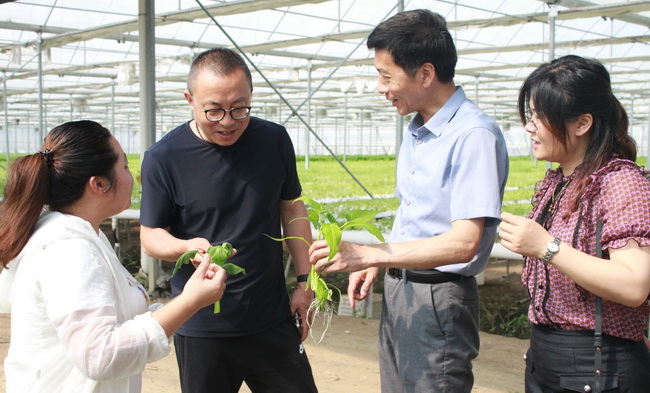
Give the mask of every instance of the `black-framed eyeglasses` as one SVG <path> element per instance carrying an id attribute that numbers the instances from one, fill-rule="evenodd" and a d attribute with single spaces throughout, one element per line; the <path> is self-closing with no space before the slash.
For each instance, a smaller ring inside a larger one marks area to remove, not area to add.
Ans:
<path id="1" fill-rule="evenodd" d="M 533 114 L 528 113 L 525 115 L 526 123 L 527 124 L 532 123 L 533 126 L 536 132 L 538 130 L 537 126 L 537 122 L 535 121 L 534 116 Z"/>
<path id="2" fill-rule="evenodd" d="M 236 120 L 240 120 L 245 118 L 249 116 L 252 106 L 243 106 L 241 107 L 235 107 L 228 110 L 221 108 L 200 110 L 205 113 L 206 119 L 209 121 L 216 122 L 221 121 L 225 116 L 228 112 L 232 118 Z"/>

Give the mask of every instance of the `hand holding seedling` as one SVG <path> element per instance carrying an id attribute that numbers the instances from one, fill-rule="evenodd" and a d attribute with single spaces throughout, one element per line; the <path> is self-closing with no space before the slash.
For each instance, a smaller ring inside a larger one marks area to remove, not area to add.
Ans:
<path id="1" fill-rule="evenodd" d="M 310 262 L 313 264 L 316 271 L 323 275 L 338 272 L 354 272 L 365 269 L 364 262 L 359 254 L 356 250 L 364 246 L 344 241 L 340 241 L 337 252 L 334 256 L 330 257 L 332 251 L 326 240 L 318 240 L 312 244 L 309 251 L 310 257 Z"/>
<path id="2" fill-rule="evenodd" d="M 296 290 L 292 293 L 290 301 L 291 313 L 295 316 L 297 312 L 300 322 L 300 329 L 302 329 L 301 336 L 301 341 L 305 340 L 309 334 L 309 328 L 313 320 L 313 314 L 309 314 L 308 310 L 314 297 L 314 292 L 307 286 L 305 282 L 298 283 Z"/>
<path id="3" fill-rule="evenodd" d="M 343 231 L 350 229 L 361 229 L 369 232 L 382 242 L 384 242 L 383 236 L 378 228 L 372 221 L 377 213 L 373 211 L 355 210 L 346 215 L 344 221 L 340 222 L 320 203 L 308 197 L 300 197 L 295 201 L 302 201 L 309 205 L 307 211 L 309 216 L 295 219 L 308 219 L 317 231 L 317 240 L 321 241 L 326 252 L 322 252 L 324 260 L 321 265 L 329 263 L 339 251 Z M 326 282 L 312 264 L 308 277 L 306 287 L 312 290 L 315 296 L 307 312 L 307 319 L 311 326 L 311 320 L 315 319 L 319 313 L 323 312 L 325 328 L 322 335 L 321 341 L 329 327 L 334 311 L 333 289 L 340 294 L 340 290 L 334 286 Z M 289 239 L 300 239 L 306 242 L 305 238 L 295 237 L 276 238 L 266 235 L 273 240 L 282 241 Z M 351 243 L 344 242 L 344 247 L 353 247 Z"/>
<path id="4" fill-rule="evenodd" d="M 239 273 L 246 274 L 245 269 L 231 263 L 224 262 L 236 252 L 230 243 L 225 242 L 221 245 L 213 246 L 209 247 L 205 255 L 209 256 L 212 263 L 222 267 L 228 274 L 237 274 Z M 190 250 L 182 255 L 176 262 L 172 275 L 172 278 L 183 264 L 188 264 L 196 255 L 203 250 Z M 220 312 L 220 302 L 216 301 L 214 304 L 214 312 L 215 314 Z"/>
<path id="5" fill-rule="evenodd" d="M 201 260 L 201 262 L 195 271 L 186 283 L 181 296 L 185 296 L 198 302 L 198 308 L 202 308 L 219 301 L 222 297 L 226 286 L 225 282 L 227 278 L 227 272 L 220 266 L 210 262 L 210 255 L 206 253 Z"/>

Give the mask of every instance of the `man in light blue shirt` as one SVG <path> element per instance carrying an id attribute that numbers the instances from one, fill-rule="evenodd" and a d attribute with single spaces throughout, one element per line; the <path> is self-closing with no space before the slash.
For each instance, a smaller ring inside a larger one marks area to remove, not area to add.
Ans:
<path id="1" fill-rule="evenodd" d="M 376 27 L 368 38 L 368 47 L 375 50 L 375 66 L 379 74 L 378 91 L 395 106 L 400 115 L 417 112 L 405 133 L 398 160 L 396 193 L 400 204 L 389 243 L 366 246 L 342 242 L 337 255 L 328 262 L 329 249 L 324 241 L 315 242 L 310 249 L 310 259 L 320 273 L 351 272 L 348 290 L 350 301 L 365 299 L 381 267 L 387 268 L 384 284 L 383 306 L 379 335 L 379 355 L 382 392 L 471 392 L 473 381 L 471 361 L 479 354 L 479 297 L 475 275 L 485 268 L 495 237 L 508 170 L 506 145 L 498 124 L 467 99 L 462 88 L 455 85 L 453 80 L 457 58 L 454 44 L 443 17 L 425 9 L 399 13 Z"/>

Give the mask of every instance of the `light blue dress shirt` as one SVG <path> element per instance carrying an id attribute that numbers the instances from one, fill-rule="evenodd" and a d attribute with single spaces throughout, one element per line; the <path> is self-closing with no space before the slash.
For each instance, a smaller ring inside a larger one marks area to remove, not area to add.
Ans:
<path id="1" fill-rule="evenodd" d="M 394 222 L 390 242 L 410 241 L 437 236 L 450 230 L 452 221 L 486 217 L 483 233 L 478 252 L 471 262 L 440 266 L 437 270 L 457 273 L 469 276 L 481 272 L 487 263 L 500 219 L 501 205 L 509 167 L 505 141 L 502 133 L 495 121 L 467 99 L 462 87 L 458 87 L 455 93 L 425 125 L 420 114 L 416 115 L 405 132 L 398 159 L 395 194 L 401 202 Z"/>

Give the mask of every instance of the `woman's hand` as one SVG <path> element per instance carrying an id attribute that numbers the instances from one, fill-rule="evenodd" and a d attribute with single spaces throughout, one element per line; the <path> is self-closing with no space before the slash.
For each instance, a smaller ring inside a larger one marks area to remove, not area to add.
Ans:
<path id="1" fill-rule="evenodd" d="M 533 220 L 505 212 L 501 214 L 502 222 L 500 225 L 500 230 L 499 235 L 502 239 L 501 244 L 510 251 L 526 256 L 538 258 L 542 258 L 547 251 L 546 245 L 554 239 L 543 227 Z"/>
<path id="2" fill-rule="evenodd" d="M 158 309 L 152 313 L 152 317 L 157 320 L 166 333 L 167 337 L 171 337 L 178 328 L 200 309 L 213 304 L 221 299 L 225 290 L 227 274 L 225 270 L 216 264 L 210 262 L 210 254 L 204 253 L 200 263 L 196 270 L 189 279 L 180 295 L 177 296 L 164 306 Z"/>
<path id="3" fill-rule="evenodd" d="M 227 274 L 225 270 L 216 264 L 210 262 L 210 254 L 203 254 L 201 262 L 187 282 L 183 290 L 183 294 L 190 298 L 199 305 L 199 309 L 205 307 L 218 301 L 222 298 L 226 286 L 225 282 L 227 278 Z"/>

